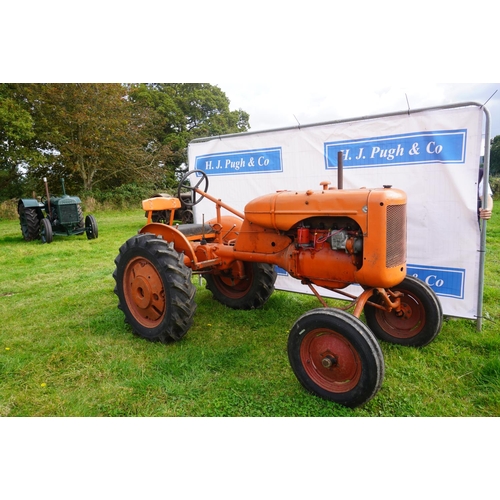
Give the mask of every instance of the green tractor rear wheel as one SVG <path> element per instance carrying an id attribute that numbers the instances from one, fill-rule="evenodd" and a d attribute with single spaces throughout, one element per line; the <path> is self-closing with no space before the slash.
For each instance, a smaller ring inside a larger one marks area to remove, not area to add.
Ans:
<path id="1" fill-rule="evenodd" d="M 84 218 L 83 213 L 82 207 L 79 205 L 77 205 L 78 220 L 79 218 L 78 224 L 76 227 L 77 230 L 80 230 L 85 228 Z"/>
<path id="2" fill-rule="evenodd" d="M 31 241 L 39 238 L 40 222 L 38 218 L 37 212 L 35 208 L 26 208 L 21 200 L 18 205 L 18 214 L 19 216 L 22 234 L 25 241 Z"/>

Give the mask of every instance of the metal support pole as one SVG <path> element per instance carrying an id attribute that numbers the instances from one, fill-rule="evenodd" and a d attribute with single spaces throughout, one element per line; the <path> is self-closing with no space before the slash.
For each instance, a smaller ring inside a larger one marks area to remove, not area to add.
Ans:
<path id="1" fill-rule="evenodd" d="M 481 331 L 482 327 L 483 311 L 483 299 L 484 275 L 486 248 L 486 235 L 487 221 L 482 219 L 481 218 L 480 229 L 480 246 L 479 250 L 480 254 L 478 286 L 478 294 L 477 317 L 476 326 L 478 331 Z M 490 155 L 490 115 L 487 109 L 483 106 L 483 110 L 486 117 L 485 128 L 485 147 L 484 154 L 483 179 L 482 208 L 484 208 L 488 202 L 488 189 L 489 177 Z"/>

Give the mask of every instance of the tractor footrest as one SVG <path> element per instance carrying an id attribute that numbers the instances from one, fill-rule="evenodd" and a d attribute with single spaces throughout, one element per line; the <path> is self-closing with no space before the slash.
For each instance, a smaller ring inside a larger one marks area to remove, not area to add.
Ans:
<path id="1" fill-rule="evenodd" d="M 214 229 L 208 224 L 182 224 L 174 227 L 187 237 L 192 236 L 212 235 L 214 233 Z"/>

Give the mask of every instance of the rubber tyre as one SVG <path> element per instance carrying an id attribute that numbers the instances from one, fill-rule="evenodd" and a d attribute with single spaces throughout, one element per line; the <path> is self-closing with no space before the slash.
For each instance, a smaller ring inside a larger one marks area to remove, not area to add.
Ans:
<path id="1" fill-rule="evenodd" d="M 239 309 L 246 310 L 258 308 L 265 304 L 274 291 L 274 285 L 277 275 L 273 265 L 262 263 L 237 261 L 233 264 L 233 268 L 243 266 L 244 270 L 245 278 L 241 279 L 237 279 L 233 278 L 232 269 L 226 270 L 218 274 L 207 274 L 204 276 L 206 281 L 206 288 L 212 292 L 214 298 L 221 303 L 233 309 Z"/>
<path id="2" fill-rule="evenodd" d="M 151 221 L 154 223 L 159 223 L 168 224 L 168 223 L 170 219 L 170 210 L 161 210 L 157 211 L 153 211 L 152 214 Z M 146 212 L 146 216 L 147 218 L 147 214 Z"/>
<path id="3" fill-rule="evenodd" d="M 365 324 L 352 315 L 338 309 L 322 308 L 309 311 L 299 318 L 290 331 L 288 339 L 288 356 L 291 367 L 298 380 L 306 390 L 324 399 L 352 408 L 363 405 L 376 395 L 382 384 L 385 370 L 383 354 L 376 339 Z"/>
<path id="4" fill-rule="evenodd" d="M 364 309 L 366 321 L 369 327 L 377 338 L 390 343 L 414 347 L 422 347 L 434 340 L 441 330 L 443 318 L 442 307 L 435 293 L 426 283 L 411 276 L 407 276 L 403 282 L 390 290 L 404 293 L 401 299 L 404 313 L 403 317 L 398 317 L 395 312 L 384 311 L 367 304 Z M 374 293 L 370 300 L 377 302 L 382 302 Z"/>
<path id="5" fill-rule="evenodd" d="M 182 215 L 181 222 L 183 224 L 190 224 L 194 223 L 194 215 L 192 211 L 187 209 L 182 211 Z"/>
<path id="6" fill-rule="evenodd" d="M 80 205 L 77 205 L 77 209 L 78 217 L 79 220 L 77 225 L 76 228 L 77 230 L 81 230 L 85 228 L 84 218 L 82 209 Z"/>
<path id="7" fill-rule="evenodd" d="M 51 224 L 48 218 L 43 218 L 40 222 L 40 238 L 42 243 L 51 243 L 53 240 L 53 233 Z"/>
<path id="8" fill-rule="evenodd" d="M 148 340 L 165 342 L 181 339 L 191 327 L 196 307 L 194 299 L 196 288 L 191 281 L 191 269 L 184 264 L 183 255 L 175 250 L 173 243 L 168 243 L 152 234 L 137 234 L 122 245 L 115 260 L 116 268 L 113 274 L 116 284 L 114 291 L 119 300 L 119 308 L 124 312 L 126 321 L 137 335 Z"/>
<path id="9" fill-rule="evenodd" d="M 96 220 L 94 216 L 92 215 L 87 215 L 85 219 L 85 227 L 86 231 L 87 239 L 94 239 L 98 238 L 98 228 Z"/>
<path id="10" fill-rule="evenodd" d="M 31 241 L 39 238 L 40 226 L 40 222 L 36 209 L 32 208 L 26 208 L 22 202 L 20 201 L 18 205 L 18 213 L 20 220 L 20 224 L 23 237 L 24 241 Z"/>

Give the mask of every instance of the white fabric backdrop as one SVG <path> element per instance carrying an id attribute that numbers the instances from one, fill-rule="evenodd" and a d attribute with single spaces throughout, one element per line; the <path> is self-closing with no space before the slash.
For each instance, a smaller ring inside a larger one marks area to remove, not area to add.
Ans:
<path id="1" fill-rule="evenodd" d="M 399 115 L 338 122 L 290 129 L 218 137 L 202 142 L 192 142 L 189 146 L 189 170 L 203 170 L 208 174 L 210 182 L 208 192 L 238 210 L 243 211 L 246 203 L 257 196 L 283 189 L 292 190 L 321 189 L 320 182 L 326 180 L 337 186 L 337 151 L 342 149 L 344 156 L 344 189 L 373 188 L 388 184 L 406 191 L 408 198 L 408 272 L 429 283 L 440 299 L 445 314 L 472 319 L 476 317 L 478 294 L 480 233 L 477 217 L 478 172 L 482 133 L 482 111 L 477 105 L 457 108 L 430 110 Z M 291 277 L 279 275 L 276 288 L 308 293 L 310 289 Z M 205 200 L 195 207 L 195 220 L 200 223 L 203 215 L 206 220 L 215 216 L 215 208 L 211 202 Z M 352 286 L 349 290 L 355 294 L 358 287 Z M 320 290 L 326 296 L 333 296 L 328 291 Z"/>

